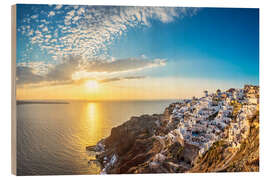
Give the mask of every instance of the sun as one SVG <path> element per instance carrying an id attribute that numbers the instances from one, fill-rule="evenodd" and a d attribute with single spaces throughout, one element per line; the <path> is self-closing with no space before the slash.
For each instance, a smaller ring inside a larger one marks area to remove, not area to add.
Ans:
<path id="1" fill-rule="evenodd" d="M 92 89 L 93 90 L 98 88 L 98 82 L 94 80 L 90 80 L 85 82 L 85 87 L 88 89 Z"/>

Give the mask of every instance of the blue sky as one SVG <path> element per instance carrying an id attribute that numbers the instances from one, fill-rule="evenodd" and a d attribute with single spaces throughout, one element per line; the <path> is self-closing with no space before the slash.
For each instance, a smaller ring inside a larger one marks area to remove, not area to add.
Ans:
<path id="1" fill-rule="evenodd" d="M 207 8 L 200 9 L 196 16 L 187 17 L 175 22 L 165 24 L 158 21 L 154 21 L 151 28 L 133 30 L 124 37 L 117 41 L 111 51 L 112 56 L 123 58 L 131 56 L 137 56 L 141 54 L 151 58 L 163 58 L 168 60 L 168 72 L 163 74 L 163 76 L 176 74 L 180 76 L 201 76 L 209 78 L 213 78 L 229 79 L 233 78 L 246 79 L 250 78 L 254 83 L 258 83 L 259 71 L 259 18 L 257 9 L 228 9 Z"/>
<path id="2" fill-rule="evenodd" d="M 259 84 L 259 9 L 221 8 L 183 8 L 123 7 L 81 6 L 43 5 L 17 5 L 17 70 L 20 76 L 18 82 L 22 84 L 55 81 L 62 83 L 73 82 L 72 75 L 80 71 L 84 71 L 84 76 L 77 77 L 90 78 L 105 82 L 108 79 L 124 79 L 128 76 L 134 78 L 151 77 L 155 78 L 170 77 L 211 79 L 222 82 L 233 82 L 235 86 L 240 87 L 247 83 Z"/>

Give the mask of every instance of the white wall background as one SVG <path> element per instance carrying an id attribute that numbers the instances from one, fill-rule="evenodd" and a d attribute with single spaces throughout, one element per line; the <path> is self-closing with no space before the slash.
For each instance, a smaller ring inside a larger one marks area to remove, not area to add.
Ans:
<path id="1" fill-rule="evenodd" d="M 267 132 L 270 132 L 270 80 L 270 70 L 267 69 L 270 67 L 270 58 L 269 54 L 270 50 L 270 40 L 269 36 L 270 32 L 270 3 L 266 0 L 171 0 L 167 1 L 163 0 L 155 0 L 155 2 L 144 0 L 97 0 L 93 1 L 87 0 L 31 0 L 23 0 L 19 1 L 11 0 L 1 1 L 0 10 L 1 15 L 0 28 L 1 31 L 0 36 L 1 51 L 0 62 L 1 62 L 0 69 L 0 179 L 14 179 L 19 177 L 11 176 L 11 54 L 11 5 L 18 3 L 69 4 L 105 5 L 126 5 L 169 6 L 182 6 L 205 7 L 245 7 L 260 8 L 260 80 L 261 92 L 260 127 L 261 132 L 260 137 L 260 173 L 218 173 L 196 174 L 177 174 L 137 175 L 122 175 L 100 176 L 93 175 L 89 176 L 84 175 L 76 176 L 46 176 L 22 177 L 19 179 L 31 179 L 35 178 L 42 179 L 50 178 L 54 179 L 59 178 L 72 179 L 76 178 L 83 179 L 121 179 L 162 179 L 166 178 L 175 179 L 216 179 L 243 178 L 247 179 L 262 178 L 270 178 L 270 160 L 269 156 L 270 150 L 269 148 L 270 136 Z"/>

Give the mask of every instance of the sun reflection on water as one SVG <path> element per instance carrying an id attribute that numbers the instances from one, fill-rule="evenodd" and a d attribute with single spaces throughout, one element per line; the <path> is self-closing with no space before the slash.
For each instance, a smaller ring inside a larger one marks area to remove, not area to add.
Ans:
<path id="1" fill-rule="evenodd" d="M 93 145 L 97 143 L 100 139 L 101 133 L 99 129 L 103 126 L 102 125 L 100 118 L 100 114 L 99 107 L 97 103 L 88 103 L 86 106 L 85 117 L 85 121 L 88 131 L 88 136 L 91 140 L 91 145 Z M 88 164 L 89 169 L 92 175 L 93 174 L 97 174 L 101 171 L 100 166 L 96 161 L 89 161 Z M 95 155 L 91 154 L 88 153 L 89 159 L 95 159 Z"/>
<path id="2" fill-rule="evenodd" d="M 85 112 L 86 118 L 85 117 L 87 125 L 88 123 L 89 130 L 89 134 L 91 138 L 91 140 L 92 140 L 96 141 L 91 143 L 96 143 L 100 138 L 101 134 L 100 129 L 102 126 L 102 122 L 100 120 L 100 116 L 99 111 L 100 113 L 99 107 L 97 103 L 88 103 L 86 107 L 86 114 Z"/>
<path id="3" fill-rule="evenodd" d="M 95 121 L 96 115 L 97 117 L 97 113 L 96 110 L 97 112 L 97 107 L 95 103 L 88 103 L 87 106 L 87 116 L 88 114 L 87 119 L 88 119 L 90 123 Z"/>

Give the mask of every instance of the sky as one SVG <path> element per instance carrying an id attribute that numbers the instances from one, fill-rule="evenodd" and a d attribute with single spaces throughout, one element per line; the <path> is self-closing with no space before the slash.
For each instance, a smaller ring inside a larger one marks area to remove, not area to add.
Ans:
<path id="1" fill-rule="evenodd" d="M 16 69 L 17 99 L 72 99 L 95 100 L 120 100 L 143 99 L 176 99 L 202 95 L 203 90 L 215 91 L 217 89 L 240 88 L 247 84 L 259 85 L 259 10 L 243 8 L 196 8 L 174 7 L 140 7 L 49 5 L 21 5 L 17 6 L 17 40 Z"/>

